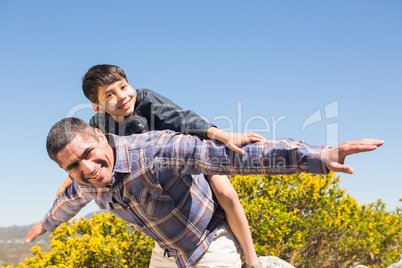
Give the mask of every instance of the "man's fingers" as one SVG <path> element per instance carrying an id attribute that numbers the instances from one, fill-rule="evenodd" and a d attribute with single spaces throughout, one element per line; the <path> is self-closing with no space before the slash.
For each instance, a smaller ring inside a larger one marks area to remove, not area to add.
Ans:
<path id="1" fill-rule="evenodd" d="M 32 242 L 37 236 L 38 235 L 34 235 L 32 231 L 32 229 L 28 234 L 25 239 L 25 242 L 28 243 Z"/>
<path id="2" fill-rule="evenodd" d="M 332 163 L 328 163 L 327 167 L 332 171 L 335 172 L 340 172 L 349 174 L 353 174 L 353 168 L 351 166 L 342 164 L 341 163 L 333 162 Z"/>
<path id="3" fill-rule="evenodd" d="M 384 141 L 377 140 L 364 139 L 351 142 L 346 142 L 342 144 L 339 146 L 339 150 L 340 150 L 342 155 L 344 154 L 346 155 L 353 154 L 361 152 L 365 152 L 374 150 L 380 146 L 384 145 Z"/>
<path id="4" fill-rule="evenodd" d="M 42 222 L 38 222 L 38 223 L 34 225 L 32 229 L 30 230 L 25 239 L 25 242 L 28 243 L 32 242 L 36 238 L 41 235 L 45 233 L 46 231 L 43 227 Z"/>

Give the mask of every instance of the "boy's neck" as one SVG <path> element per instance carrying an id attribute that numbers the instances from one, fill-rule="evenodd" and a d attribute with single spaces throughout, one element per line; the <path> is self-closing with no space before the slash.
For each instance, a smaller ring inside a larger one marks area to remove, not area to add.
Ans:
<path id="1" fill-rule="evenodd" d="M 121 123 L 125 121 L 126 117 L 124 116 L 112 116 L 117 123 Z"/>

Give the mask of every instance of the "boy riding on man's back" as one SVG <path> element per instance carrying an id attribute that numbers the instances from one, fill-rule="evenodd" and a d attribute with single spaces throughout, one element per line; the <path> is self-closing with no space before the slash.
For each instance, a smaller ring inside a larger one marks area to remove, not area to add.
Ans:
<path id="1" fill-rule="evenodd" d="M 92 107 L 97 114 L 90 119 L 90 125 L 99 129 L 104 133 L 112 133 L 122 136 L 146 132 L 153 130 L 161 130 L 168 129 L 187 134 L 197 135 L 201 138 L 213 139 L 224 143 L 229 148 L 238 153 L 242 154 L 245 152 L 237 146 L 246 143 L 264 140 L 264 138 L 255 133 L 236 134 L 223 131 L 208 123 L 192 111 L 184 110 L 166 98 L 148 89 L 133 89 L 130 85 L 123 70 L 117 66 L 109 65 L 95 65 L 84 75 L 82 87 L 85 95 L 92 103 Z M 213 191 L 220 205 L 224 210 L 229 226 L 239 242 L 242 248 L 245 260 L 245 267 L 262 267 L 258 260 L 253 244 L 246 217 L 238 198 L 237 194 L 226 175 L 206 176 Z M 58 197 L 72 181 L 68 177 L 56 193 Z"/>

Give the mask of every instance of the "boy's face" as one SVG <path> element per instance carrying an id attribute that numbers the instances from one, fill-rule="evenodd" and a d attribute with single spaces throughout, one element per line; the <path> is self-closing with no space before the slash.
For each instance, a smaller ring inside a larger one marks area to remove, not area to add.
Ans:
<path id="1" fill-rule="evenodd" d="M 114 118 L 116 122 L 120 122 L 124 121 L 125 117 L 133 113 L 136 100 L 134 90 L 129 84 L 127 80 L 122 79 L 112 84 L 107 86 L 98 86 L 98 97 L 99 103 L 95 104 L 94 102 L 92 105 L 94 110 L 99 113 L 103 113 L 106 112 Z"/>

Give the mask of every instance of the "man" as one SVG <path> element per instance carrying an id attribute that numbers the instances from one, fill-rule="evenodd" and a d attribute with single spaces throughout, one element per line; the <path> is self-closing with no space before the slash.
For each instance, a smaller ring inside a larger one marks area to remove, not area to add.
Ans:
<path id="1" fill-rule="evenodd" d="M 153 132 L 125 137 L 120 137 L 110 134 L 106 135 L 77 118 L 66 118 L 55 124 L 50 131 L 47 140 L 48 155 L 75 180 L 66 193 L 58 198 L 43 220 L 37 223 L 27 235 L 26 241 L 30 242 L 38 236 L 48 231 L 53 231 L 57 226 L 73 217 L 80 209 L 94 198 L 100 208 L 107 209 L 117 216 L 130 223 L 156 241 L 151 260 L 151 267 L 190 267 L 220 265 L 220 267 L 241 267 L 241 254 L 239 246 L 225 223 L 224 214 L 214 199 L 210 187 L 203 176 L 191 176 L 191 174 L 285 174 L 305 172 L 320 173 L 327 173 L 331 170 L 337 172 L 353 173 L 353 168 L 344 164 L 345 157 L 351 154 L 373 150 L 382 145 L 383 141 L 369 139 L 346 142 L 333 148 L 308 144 L 290 139 L 262 141 L 244 146 L 245 155 L 237 154 L 223 146 L 210 141 L 169 131 Z"/>

